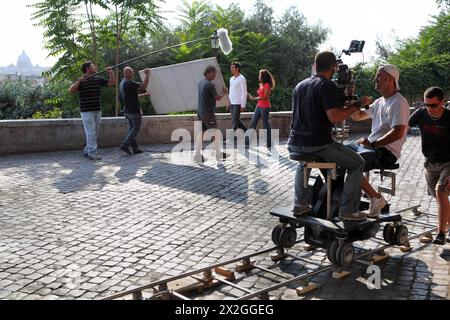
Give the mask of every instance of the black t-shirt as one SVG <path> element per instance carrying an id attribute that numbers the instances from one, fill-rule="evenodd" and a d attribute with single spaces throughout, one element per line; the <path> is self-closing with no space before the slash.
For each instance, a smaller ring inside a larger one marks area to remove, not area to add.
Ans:
<path id="1" fill-rule="evenodd" d="M 130 114 L 140 114 L 141 111 L 138 94 L 138 89 L 141 84 L 133 80 L 123 79 L 120 84 L 120 94 L 124 112 Z"/>
<path id="2" fill-rule="evenodd" d="M 421 132 L 422 140 L 422 151 L 427 161 L 431 163 L 443 163 L 450 162 L 450 110 L 446 110 L 440 119 L 436 120 L 432 119 L 425 108 L 421 108 L 415 112 L 410 118 L 409 123 L 410 128 L 418 126 Z"/>
<path id="3" fill-rule="evenodd" d="M 101 111 L 101 89 L 108 86 L 109 81 L 101 77 L 95 76 L 85 81 L 80 83 L 79 87 L 79 91 L 80 111 L 83 112 L 97 111 Z"/>
<path id="4" fill-rule="evenodd" d="M 291 125 L 291 130 L 288 144 L 302 146 L 320 146 L 332 143 L 332 131 L 333 125 L 329 120 L 326 111 L 330 109 L 340 107 L 342 104 L 339 98 L 337 87 L 335 83 L 321 76 L 316 75 L 299 83 L 295 89 L 293 95 L 293 117 Z"/>
<path id="5" fill-rule="evenodd" d="M 214 113 L 216 105 L 216 99 L 217 93 L 214 85 L 210 80 L 204 79 L 199 83 L 198 88 L 199 93 L 198 100 L 198 114 L 209 113 Z"/>

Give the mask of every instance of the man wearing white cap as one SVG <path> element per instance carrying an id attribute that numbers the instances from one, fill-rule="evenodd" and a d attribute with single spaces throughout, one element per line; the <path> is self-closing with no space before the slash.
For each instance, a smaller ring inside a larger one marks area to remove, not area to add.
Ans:
<path id="1" fill-rule="evenodd" d="M 401 95 L 399 83 L 400 74 L 398 68 L 393 65 L 386 65 L 379 68 L 374 82 L 377 91 L 381 93 L 382 97 L 376 100 L 367 110 L 354 113 L 352 117 L 354 121 L 362 121 L 370 118 L 373 120 L 371 134 L 368 138 L 362 138 L 355 143 L 348 145 L 354 150 L 360 154 L 365 160 L 365 173 L 374 169 L 394 165 L 400 157 L 403 146 L 406 139 L 409 116 L 409 105 L 406 99 Z M 375 191 L 366 178 L 363 177 L 362 188 L 370 198 L 370 202 L 369 217 L 377 217 L 385 206 L 387 202 L 382 195 Z"/>

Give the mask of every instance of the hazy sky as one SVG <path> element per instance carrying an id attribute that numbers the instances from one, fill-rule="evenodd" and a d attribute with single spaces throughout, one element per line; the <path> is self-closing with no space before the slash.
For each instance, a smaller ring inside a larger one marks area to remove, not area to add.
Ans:
<path id="1" fill-rule="evenodd" d="M 269 1 L 278 17 L 288 8 L 295 5 L 305 15 L 309 23 L 320 23 L 331 30 L 329 41 L 322 47 L 332 47 L 340 50 L 348 47 L 352 39 L 367 40 L 365 54 L 367 59 L 375 53 L 375 40 L 379 38 L 390 43 L 394 37 L 404 38 L 416 36 L 422 26 L 427 25 L 433 15 L 437 13 L 437 7 L 434 0 L 422 0 L 418 1 L 404 0 L 379 0 L 375 1 L 361 0 L 279 0 Z M 14 0 L 12 1 L 1 1 L 0 23 L 2 50 L 0 50 L 0 67 L 16 62 L 18 57 L 24 49 L 31 58 L 33 64 L 48 66 L 55 62 L 54 58 L 46 59 L 47 53 L 43 48 L 43 42 L 42 29 L 34 27 L 30 17 L 32 10 L 25 6 L 35 1 L 31 0 Z M 234 2 L 238 2 L 247 14 L 251 12 L 254 1 L 250 0 L 233 1 L 229 0 L 213 0 L 211 1 L 225 7 Z M 181 1 L 175 1 L 167 0 L 164 9 L 170 11 L 175 11 Z M 170 18 L 176 17 L 176 13 L 167 13 Z M 352 59 L 363 59 L 359 54 Z"/>

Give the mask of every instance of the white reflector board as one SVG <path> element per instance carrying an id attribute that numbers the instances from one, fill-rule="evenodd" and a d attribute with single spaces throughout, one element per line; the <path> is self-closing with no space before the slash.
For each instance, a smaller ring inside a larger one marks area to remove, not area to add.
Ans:
<path id="1" fill-rule="evenodd" d="M 213 82 L 216 88 L 217 93 L 221 96 L 225 83 L 216 58 L 211 58 L 173 65 L 155 68 L 151 69 L 150 82 L 147 91 L 151 94 L 150 98 L 155 110 L 157 114 L 166 114 L 174 112 L 179 112 L 196 111 L 198 107 L 198 84 L 204 77 L 203 73 L 208 65 L 215 66 L 218 72 L 216 78 Z M 225 107 L 230 105 L 230 101 L 227 94 L 223 99 L 217 102 L 216 107 Z M 142 82 L 144 78 L 144 74 L 142 70 L 139 72 Z"/>

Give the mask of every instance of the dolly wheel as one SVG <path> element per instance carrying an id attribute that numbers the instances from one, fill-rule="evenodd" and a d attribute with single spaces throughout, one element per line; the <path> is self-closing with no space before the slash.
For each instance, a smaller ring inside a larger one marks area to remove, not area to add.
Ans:
<path id="1" fill-rule="evenodd" d="M 346 243 L 342 246 L 338 247 L 336 257 L 337 260 L 339 265 L 343 267 L 347 267 L 351 265 L 353 261 L 354 255 L 354 249 L 352 243 Z"/>
<path id="2" fill-rule="evenodd" d="M 395 232 L 395 228 L 392 224 L 388 224 L 384 227 L 383 232 L 383 237 L 387 244 L 393 245 L 397 242 L 396 241 L 394 237 Z"/>
<path id="3" fill-rule="evenodd" d="M 337 257 L 337 250 L 339 245 L 337 240 L 331 240 L 329 244 L 327 250 L 327 256 L 329 261 L 334 264 L 338 264 Z"/>
<path id="4" fill-rule="evenodd" d="M 400 246 L 407 246 L 408 244 L 408 237 L 409 235 L 407 227 L 403 226 L 398 226 L 395 231 L 395 232 L 394 236 L 396 244 Z"/>
<path id="5" fill-rule="evenodd" d="M 279 246 L 281 245 L 280 240 L 281 233 L 284 228 L 284 226 L 280 224 L 273 229 L 272 234 L 272 239 L 273 243 L 277 246 Z"/>
<path id="6" fill-rule="evenodd" d="M 296 229 L 292 227 L 287 227 L 289 228 L 285 228 L 281 231 L 280 240 L 280 245 L 285 248 L 289 248 L 293 247 L 297 239 L 297 234 Z"/>

